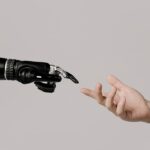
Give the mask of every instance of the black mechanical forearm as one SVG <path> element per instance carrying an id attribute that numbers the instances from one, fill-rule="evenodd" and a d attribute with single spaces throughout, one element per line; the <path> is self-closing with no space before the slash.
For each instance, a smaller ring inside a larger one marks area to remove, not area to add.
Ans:
<path id="1" fill-rule="evenodd" d="M 16 80 L 21 83 L 24 84 L 28 84 L 34 82 L 34 83 L 38 88 L 39 89 L 45 92 L 54 92 L 56 86 L 56 82 L 60 82 L 62 78 L 60 77 L 62 76 L 71 80 L 75 83 L 79 83 L 77 79 L 72 75 L 68 72 L 65 71 L 61 68 L 57 66 L 48 64 L 49 63 L 41 62 L 27 61 L 23 61 L 12 59 L 10 59 L 0 58 L 0 80 Z"/>
<path id="2" fill-rule="evenodd" d="M 5 78 L 4 73 L 5 75 L 5 65 L 7 60 L 3 58 L 0 58 L 0 80 L 4 80 Z"/>

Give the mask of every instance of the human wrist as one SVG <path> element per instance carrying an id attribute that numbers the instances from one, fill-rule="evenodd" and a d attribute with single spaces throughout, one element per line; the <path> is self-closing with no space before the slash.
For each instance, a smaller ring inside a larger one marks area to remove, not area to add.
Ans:
<path id="1" fill-rule="evenodd" d="M 147 114 L 146 112 L 145 122 L 150 123 L 150 101 L 149 100 L 145 100 L 148 107 Z"/>
<path id="2" fill-rule="evenodd" d="M 150 110 L 150 101 L 148 100 L 146 100 L 147 105 Z"/>

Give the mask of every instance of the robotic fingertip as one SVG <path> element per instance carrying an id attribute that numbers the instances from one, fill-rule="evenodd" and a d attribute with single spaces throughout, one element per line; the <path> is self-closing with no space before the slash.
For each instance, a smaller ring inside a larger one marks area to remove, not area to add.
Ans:
<path id="1" fill-rule="evenodd" d="M 73 75 L 68 72 L 66 72 L 67 78 L 74 82 L 75 84 L 79 84 L 79 82 Z"/>

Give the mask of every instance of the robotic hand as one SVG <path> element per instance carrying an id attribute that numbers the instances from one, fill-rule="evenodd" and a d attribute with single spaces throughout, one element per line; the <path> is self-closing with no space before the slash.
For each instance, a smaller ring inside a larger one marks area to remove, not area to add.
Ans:
<path id="1" fill-rule="evenodd" d="M 38 89 L 44 91 L 42 92 L 47 92 L 51 93 L 55 91 L 56 86 L 56 82 L 60 82 L 62 79 L 62 77 L 69 79 L 75 83 L 77 84 L 79 83 L 77 79 L 71 74 L 70 73 L 65 71 L 61 68 L 59 66 L 51 65 L 47 63 L 43 62 L 24 61 L 23 61 L 12 59 L 10 59 L 0 58 L 0 80 L 16 80 L 23 84 L 27 84 L 35 82 L 34 83 Z"/>

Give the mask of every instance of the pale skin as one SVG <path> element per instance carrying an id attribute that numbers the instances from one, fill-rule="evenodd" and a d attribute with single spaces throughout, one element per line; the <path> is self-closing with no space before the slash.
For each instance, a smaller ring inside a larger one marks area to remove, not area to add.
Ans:
<path id="1" fill-rule="evenodd" d="M 130 87 L 121 81 L 116 77 L 112 75 L 109 75 L 107 79 L 109 84 L 110 84 L 111 88 L 110 92 L 106 93 L 103 91 L 102 84 L 100 83 L 97 84 L 95 89 L 94 90 L 86 88 L 82 88 L 81 91 L 84 94 L 94 99 L 100 104 L 106 107 L 110 111 L 117 116 L 126 121 L 138 121 L 149 122 L 150 124 L 150 102 L 144 98 L 144 97 L 141 93 L 134 89 Z"/>

